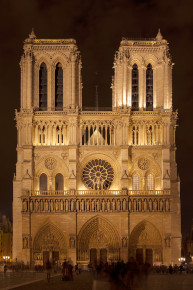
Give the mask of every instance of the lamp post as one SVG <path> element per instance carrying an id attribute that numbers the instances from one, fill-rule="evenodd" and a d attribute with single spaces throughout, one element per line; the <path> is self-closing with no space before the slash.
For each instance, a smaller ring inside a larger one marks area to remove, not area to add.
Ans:
<path id="1" fill-rule="evenodd" d="M 10 258 L 10 256 L 3 256 L 3 260 L 7 263 L 7 262 Z"/>

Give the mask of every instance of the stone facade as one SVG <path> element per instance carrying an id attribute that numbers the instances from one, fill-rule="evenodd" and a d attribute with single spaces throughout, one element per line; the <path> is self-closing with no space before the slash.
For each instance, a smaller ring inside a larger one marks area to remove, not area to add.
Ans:
<path id="1" fill-rule="evenodd" d="M 178 262 L 181 252 L 180 184 L 177 174 L 175 135 L 177 115 L 172 109 L 172 65 L 167 43 L 159 32 L 155 39 L 134 41 L 123 39 L 114 60 L 114 74 L 112 82 L 112 111 L 82 111 L 81 57 L 74 39 L 37 39 L 33 31 L 24 42 L 24 53 L 21 59 L 21 110 L 16 112 L 16 117 L 18 137 L 16 173 L 13 184 L 13 258 L 36 264 L 43 264 L 48 259 L 55 260 L 71 259 L 74 263 L 115 262 L 121 259 L 127 261 L 130 256 L 134 256 L 138 261 L 169 264 Z"/>
<path id="2" fill-rule="evenodd" d="M 0 261 L 7 262 L 12 261 L 12 242 L 13 238 L 12 225 L 11 221 L 4 215 L 1 212 L 0 214 Z"/>

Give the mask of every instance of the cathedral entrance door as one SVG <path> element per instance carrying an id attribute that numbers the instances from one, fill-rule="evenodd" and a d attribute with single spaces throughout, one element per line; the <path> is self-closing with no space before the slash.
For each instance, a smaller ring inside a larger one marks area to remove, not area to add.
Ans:
<path id="1" fill-rule="evenodd" d="M 53 251 L 52 254 L 52 258 L 53 264 L 56 264 L 58 262 L 59 258 L 59 251 Z"/>
<path id="2" fill-rule="evenodd" d="M 92 248 L 91 250 L 90 248 L 90 263 L 92 264 L 96 264 L 97 262 L 97 249 L 96 248 Z"/>
<path id="3" fill-rule="evenodd" d="M 47 262 L 49 259 L 49 251 L 43 251 L 43 265 L 45 266 Z"/>
<path id="4" fill-rule="evenodd" d="M 151 249 L 146 249 L 146 262 L 150 264 L 151 266 L 153 263 L 153 250 Z"/>
<path id="5" fill-rule="evenodd" d="M 101 263 L 105 264 L 107 261 L 107 249 L 100 249 L 100 263 Z"/>
<path id="6" fill-rule="evenodd" d="M 139 263 L 143 263 L 143 248 L 137 248 L 136 251 L 136 261 Z"/>

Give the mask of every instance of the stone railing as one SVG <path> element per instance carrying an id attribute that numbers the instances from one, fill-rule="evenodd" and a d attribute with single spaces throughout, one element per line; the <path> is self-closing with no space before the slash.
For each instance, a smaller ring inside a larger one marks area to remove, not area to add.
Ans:
<path id="1" fill-rule="evenodd" d="M 42 191 L 38 190 L 35 190 L 27 192 L 27 195 L 34 196 L 82 196 L 118 196 L 122 195 L 135 196 L 141 196 L 148 195 L 146 196 L 153 195 L 170 195 L 170 190 L 62 190 L 64 191 L 56 190 L 48 190 Z"/>
<path id="2" fill-rule="evenodd" d="M 36 213 L 40 212 L 55 213 L 67 213 L 71 212 L 80 213 L 86 213 L 93 212 L 97 213 L 104 212 L 170 212 L 170 200 L 169 196 L 158 196 L 154 195 L 150 196 L 129 196 L 125 195 L 95 196 L 90 196 L 86 195 L 78 196 L 43 196 L 37 195 L 35 196 L 22 196 L 22 213 L 29 212 Z"/>

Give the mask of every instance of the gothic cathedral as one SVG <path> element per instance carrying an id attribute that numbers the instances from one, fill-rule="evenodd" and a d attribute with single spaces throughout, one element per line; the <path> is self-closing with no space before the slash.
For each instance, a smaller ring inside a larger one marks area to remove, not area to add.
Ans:
<path id="1" fill-rule="evenodd" d="M 178 264 L 181 250 L 180 182 L 177 173 L 175 136 L 177 113 L 172 110 L 172 64 L 168 44 L 159 31 L 155 39 L 144 40 L 135 40 L 123 39 L 118 50 L 115 54 L 112 84 L 112 109 L 107 111 L 83 111 L 82 103 L 81 57 L 74 39 L 38 39 L 33 31 L 24 42 L 24 53 L 21 58 L 21 101 L 20 110 L 16 111 L 17 133 L 17 156 L 16 173 L 13 183 L 13 259 L 32 264 L 45 264 L 48 258 L 54 263 L 66 259 L 84 265 L 91 263 L 126 261 L 132 256 L 139 262 L 148 262 L 152 264 Z"/>

